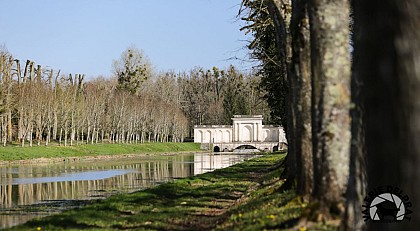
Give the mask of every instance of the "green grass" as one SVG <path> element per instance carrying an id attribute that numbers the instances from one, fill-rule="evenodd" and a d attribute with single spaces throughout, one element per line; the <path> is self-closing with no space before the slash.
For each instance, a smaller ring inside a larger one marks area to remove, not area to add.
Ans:
<path id="1" fill-rule="evenodd" d="M 35 230 L 39 227 L 43 230 L 281 230 L 291 228 L 295 230 L 337 230 L 336 226 L 321 224 L 313 224 L 307 227 L 295 226 L 305 210 L 306 204 L 301 202 L 292 190 L 285 190 L 281 188 L 284 182 L 280 177 L 283 170 L 279 163 L 284 161 L 285 154 L 268 154 L 261 157 L 252 159 L 237 165 L 192 177 L 178 180 L 160 185 L 156 187 L 133 193 L 116 195 L 104 200 L 94 202 L 82 208 L 66 211 L 60 214 L 31 221 L 25 224 L 9 229 L 13 230 Z"/>
<path id="2" fill-rule="evenodd" d="M 12 146 L 0 147 L 0 161 L 4 161 L 25 160 L 39 158 L 72 157 L 94 156 L 105 155 L 131 154 L 150 153 L 166 153 L 192 151 L 199 151 L 200 144 L 192 143 L 145 143 L 143 144 L 88 144 L 73 146 L 40 146 L 26 147 Z"/>

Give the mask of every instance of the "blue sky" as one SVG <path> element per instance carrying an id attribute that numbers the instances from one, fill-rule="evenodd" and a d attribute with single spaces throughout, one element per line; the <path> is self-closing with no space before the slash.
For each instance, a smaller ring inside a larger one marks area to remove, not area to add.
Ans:
<path id="1" fill-rule="evenodd" d="M 0 45 L 5 45 L 10 52 L 18 59 L 23 60 L 30 59 L 43 66 L 49 66 L 55 69 L 61 69 L 62 73 L 84 73 L 91 78 L 99 75 L 110 76 L 112 68 L 112 61 L 119 58 L 122 52 L 127 48 L 132 45 L 144 51 L 152 63 L 156 71 L 174 70 L 177 72 L 191 69 L 196 66 L 208 68 L 215 66 L 223 68 L 233 64 L 243 70 L 251 68 L 251 63 L 237 60 L 227 60 L 234 57 L 247 60 L 248 52 L 245 47 L 247 37 L 238 29 L 245 24 L 235 17 L 238 11 L 241 0 L 1 0 L 0 17 Z"/>

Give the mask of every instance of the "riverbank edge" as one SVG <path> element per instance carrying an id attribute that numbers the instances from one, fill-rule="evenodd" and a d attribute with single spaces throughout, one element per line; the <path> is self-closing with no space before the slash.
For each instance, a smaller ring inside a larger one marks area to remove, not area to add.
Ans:
<path id="1" fill-rule="evenodd" d="M 336 225 L 303 223 L 300 222 L 306 206 L 294 192 L 294 190 L 286 190 L 281 188 L 285 181 L 282 177 L 284 162 L 286 154 L 266 154 L 261 157 L 254 158 L 236 165 L 191 177 L 180 179 L 151 188 L 133 193 L 116 195 L 104 200 L 98 201 L 79 209 L 68 210 L 60 214 L 34 220 L 22 225 L 14 227 L 8 230 L 113 230 L 250 230 L 337 230 Z"/>
<path id="2" fill-rule="evenodd" d="M 189 143 L 144 143 L 142 144 L 102 144 L 88 145 L 66 146 L 57 146 L 23 147 L 0 147 L 0 166 L 32 164 L 68 163 L 75 162 L 103 160 L 109 160 L 133 158 L 157 155 L 165 156 L 165 155 L 188 154 L 198 152 L 204 152 L 200 148 L 199 144 Z M 100 154 L 109 147 L 114 149 L 117 145 L 121 149 L 110 151 L 115 153 L 105 154 Z M 4 155 L 13 155 L 11 160 L 4 160 Z M 43 150 L 49 150 L 46 154 L 39 153 Z M 55 151 L 54 156 L 48 154 Z M 9 154 L 14 151 L 18 152 L 15 154 Z M 24 150 L 24 155 L 20 153 Z M 177 147 L 173 150 L 174 145 Z M 99 151 L 98 152 L 98 148 L 103 150 Z M 8 153 L 4 153 L 6 149 Z M 78 155 L 71 155 L 75 153 Z"/>
<path id="3" fill-rule="evenodd" d="M 155 156 L 157 155 L 162 156 L 166 156 L 182 154 L 190 154 L 199 152 L 203 152 L 199 150 L 197 151 L 188 151 L 172 152 L 150 153 L 126 154 L 102 155 L 94 156 L 72 157 L 62 157 L 42 158 L 28 159 L 24 160 L 4 161 L 0 161 L 0 166 L 17 165 L 32 165 L 41 164 L 39 165 L 46 164 L 65 163 L 84 162 L 88 162 L 100 160 L 116 160 L 131 159 L 143 157 Z"/>

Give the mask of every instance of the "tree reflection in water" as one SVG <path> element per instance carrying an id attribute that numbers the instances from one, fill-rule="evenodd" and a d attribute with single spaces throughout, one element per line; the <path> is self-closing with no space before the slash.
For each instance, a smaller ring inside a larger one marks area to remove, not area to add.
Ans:
<path id="1" fill-rule="evenodd" d="M 137 191 L 176 178 L 181 178 L 202 173 L 229 166 L 249 158 L 254 155 L 235 154 L 211 155 L 204 153 L 167 156 L 145 157 L 138 159 L 113 160 L 66 164 L 34 165 L 6 166 L 0 167 L 0 229 L 23 223 L 31 219 L 82 205 L 79 201 L 103 198 L 116 193 Z M 41 203 L 45 209 L 38 209 L 36 205 Z"/>

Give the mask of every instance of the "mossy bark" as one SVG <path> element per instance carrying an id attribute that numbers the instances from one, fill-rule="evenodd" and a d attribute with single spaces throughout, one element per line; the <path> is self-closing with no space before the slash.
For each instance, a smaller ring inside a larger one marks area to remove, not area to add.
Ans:
<path id="1" fill-rule="evenodd" d="M 294 108 L 296 118 L 295 145 L 297 172 L 297 193 L 305 200 L 309 200 L 313 187 L 312 145 L 311 122 L 311 77 L 310 54 L 310 35 L 308 9 L 308 0 L 292 0 L 292 17 L 290 27 L 292 42 L 291 40 L 292 50 L 292 61 L 289 68 L 290 72 L 290 78 L 293 85 L 292 94 L 293 100 L 292 104 Z"/>
<path id="2" fill-rule="evenodd" d="M 344 201 L 343 194 L 345 193 L 348 179 L 350 144 L 350 117 L 349 113 L 350 99 L 350 60 L 349 37 L 349 3 L 345 0 L 330 1 L 326 0 L 310 0 L 310 7 L 311 55 L 312 77 L 312 129 L 315 186 L 313 193 L 313 197 L 319 204 L 318 214 L 322 216 L 328 216 L 331 212 L 341 214 L 344 210 Z"/>
<path id="3" fill-rule="evenodd" d="M 286 131 L 288 143 L 287 170 L 287 178 L 290 186 L 296 182 L 298 194 L 305 199 L 309 199 L 313 185 L 311 129 L 311 114 L 310 110 L 311 100 L 310 94 L 311 90 L 310 49 L 309 39 L 310 35 L 306 0 L 288 1 L 283 2 L 273 0 L 268 2 L 267 7 L 274 24 L 276 32 L 276 41 L 279 48 L 280 65 L 283 71 L 282 75 L 287 86 L 286 101 L 286 105 L 287 127 Z"/>

